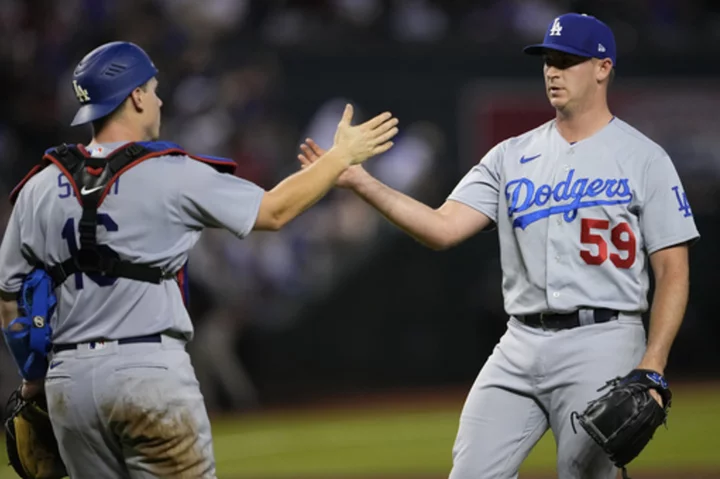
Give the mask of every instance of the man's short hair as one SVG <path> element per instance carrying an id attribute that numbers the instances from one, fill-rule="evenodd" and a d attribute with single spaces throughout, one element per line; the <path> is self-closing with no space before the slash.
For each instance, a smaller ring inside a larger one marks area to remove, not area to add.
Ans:
<path id="1" fill-rule="evenodd" d="M 127 97 L 117 108 L 107 115 L 91 122 L 93 134 L 95 137 L 107 124 L 107 123 L 117 116 L 125 107 L 127 101 Z M 139 88 L 144 91 L 147 91 L 149 83 L 149 81 L 138 87 Z"/>

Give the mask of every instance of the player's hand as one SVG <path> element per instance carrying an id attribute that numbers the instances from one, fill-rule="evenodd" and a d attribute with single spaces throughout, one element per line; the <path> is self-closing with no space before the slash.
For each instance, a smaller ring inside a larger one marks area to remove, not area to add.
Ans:
<path id="1" fill-rule="evenodd" d="M 313 140 L 309 138 L 300 147 L 302 153 L 297 156 L 299 160 L 302 168 L 306 168 L 319 159 L 327 151 L 322 148 Z M 352 188 L 361 181 L 364 176 L 368 176 L 368 172 L 359 164 L 348 167 L 339 177 L 336 182 L 336 186 L 344 188 Z"/>
<path id="2" fill-rule="evenodd" d="M 393 145 L 392 139 L 399 131 L 397 127 L 398 121 L 390 112 L 383 113 L 359 125 L 353 126 L 351 124 L 353 113 L 353 105 L 347 104 L 337 128 L 334 138 L 334 147 L 342 148 L 349 156 L 351 165 L 359 164 L 371 157 L 388 151 Z"/>
<path id="3" fill-rule="evenodd" d="M 23 399 L 31 399 L 39 395 L 43 392 L 44 388 L 44 379 L 38 379 L 40 380 L 29 381 L 23 380 L 21 390 L 21 395 Z"/>
<path id="4" fill-rule="evenodd" d="M 647 358 L 643 358 L 643 359 L 637 368 L 640 369 L 644 369 L 656 372 L 662 376 L 664 376 L 664 369 L 655 361 L 653 361 Z M 657 402 L 663 408 L 663 401 L 661 396 L 659 392 L 654 389 L 650 389 L 649 393 Z"/>

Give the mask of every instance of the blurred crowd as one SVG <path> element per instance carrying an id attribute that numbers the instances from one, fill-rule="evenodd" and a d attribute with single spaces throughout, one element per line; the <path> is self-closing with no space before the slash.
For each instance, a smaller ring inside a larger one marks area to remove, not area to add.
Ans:
<path id="1" fill-rule="evenodd" d="M 71 87 L 72 70 L 81 57 L 99 44 L 120 39 L 137 43 L 149 52 L 160 72 L 158 94 L 163 100 L 162 139 L 178 142 L 186 151 L 233 158 L 238 164 L 237 175 L 268 189 L 301 167 L 295 157 L 302 139 L 309 136 L 328 149 L 347 98 L 327 98 L 309 119 L 300 120 L 288 116 L 284 107 L 282 68 L 273 55 L 237 47 L 258 14 L 269 27 L 276 10 L 273 2 L 165 0 L 161 1 L 101 0 L 26 1 L 9 0 L 0 3 L 0 86 L 9 93 L 1 104 L 0 127 L 0 194 L 3 198 L 50 146 L 65 142 L 89 142 L 90 126 L 72 129 L 67 126 L 78 105 Z M 349 192 L 332 193 L 279 233 L 255 233 L 243 241 L 222 230 L 208 230 L 189 256 L 189 275 L 194 295 L 190 300 L 196 329 L 193 355 L 209 407 L 217 407 L 216 396 L 224 396 L 236 408 L 254 404 L 254 389 L 237 357 L 236 344 L 246 324 L 269 329 L 290 327 L 303 305 L 326 292 L 362 258 L 362 252 L 378 240 L 382 219 Z M 434 124 L 405 125 L 392 150 L 384 155 L 381 164 L 368 166 L 382 180 L 406 192 L 414 192 L 431 173 L 432 166 L 442 144 L 442 136 Z M 0 224 L 5 225 L 12 209 L 6 199 L 0 202 Z M 356 104 L 356 123 L 380 112 L 364 112 L 362 104 Z M 282 11 L 298 8 L 280 1 L 276 6 Z"/>
<path id="2" fill-rule="evenodd" d="M 37 155 L 38 144 L 83 137 L 65 127 L 76 105 L 68 79 L 81 54 L 104 42 L 121 38 L 138 43 L 151 52 L 161 72 L 161 93 L 165 101 L 164 136 L 182 140 L 188 149 L 230 156 L 241 162 L 240 175 L 264 185 L 271 185 L 285 165 L 285 154 L 296 146 L 300 127 L 287 118 L 283 110 L 283 71 L 272 51 L 278 48 L 301 48 L 325 51 L 361 45 L 366 48 L 396 43 L 426 48 L 461 45 L 467 49 L 517 52 L 518 46 L 538 40 L 551 18 L 567 10 L 592 13 L 612 26 L 617 36 L 621 55 L 630 51 L 717 53 L 720 47 L 720 2 L 710 0 L 232 0 L 5 0 L 0 3 L 0 85 L 8 94 L 0 107 L 0 141 L 6 158 L 23 158 L 19 161 L 3 162 L 0 170 L 3 186 L 21 176 L 31 158 Z"/>
<path id="3" fill-rule="evenodd" d="M 77 105 L 71 86 L 72 69 L 82 56 L 100 43 L 120 39 L 136 42 L 150 53 L 160 71 L 159 94 L 164 101 L 162 136 L 192 152 L 231 157 L 240 165 L 237 174 L 267 189 L 300 167 L 294 158 L 301 140 L 309 135 L 328 148 L 346 98 L 328 98 L 309 120 L 292 117 L 286 111 L 283 68 L 273 52 L 277 49 L 334 50 L 357 47 L 380 48 L 389 44 L 427 48 L 457 47 L 517 52 L 518 46 L 540 39 L 550 19 L 566 11 L 586 12 L 602 18 L 615 29 L 621 51 L 688 51 L 716 53 L 720 50 L 720 2 L 711 0 L 276 0 L 5 0 L 0 3 L 0 87 L 7 93 L 0 105 L 0 195 L 5 196 L 47 147 L 64 142 L 88 142 L 90 130 L 68 128 Z M 212 409 L 215 391 L 223 389 L 235 408 L 254 401 L 253 387 L 233 349 L 246 324 L 262 318 L 262 327 L 283 328 L 292 323 L 302 305 L 328 291 L 383 238 L 384 220 L 347 192 L 335 191 L 279 234 L 255 234 L 241 242 L 220 231 L 207 232 L 190 257 L 190 276 L 203 304 L 196 318 L 198 376 L 205 385 L 218 384 L 205 392 Z M 369 167 L 384 181 L 415 196 L 422 195 L 446 140 L 435 123 L 407 124 L 394 149 Z M 6 201 L 0 202 L 0 224 L 4 225 L 11 209 Z M 356 104 L 362 118 L 375 114 Z"/>

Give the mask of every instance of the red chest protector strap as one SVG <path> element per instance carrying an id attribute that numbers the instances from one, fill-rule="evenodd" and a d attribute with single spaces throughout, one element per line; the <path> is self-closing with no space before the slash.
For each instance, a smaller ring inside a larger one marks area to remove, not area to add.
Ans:
<path id="1" fill-rule="evenodd" d="M 43 163 L 34 168 L 11 194 L 13 204 L 21 188 L 29 179 L 49 164 L 55 164 L 68 179 L 83 210 L 82 216 L 79 223 L 80 247 L 76 255 L 61 263 L 46 268 L 57 286 L 75 273 L 100 274 L 104 276 L 125 278 L 158 284 L 167 279 L 175 279 L 176 275 L 154 266 L 134 263 L 120 259 L 119 255 L 107 245 L 97 245 L 98 209 L 114 183 L 122 173 L 148 159 L 166 155 L 188 155 L 181 149 L 176 147 L 170 148 L 150 148 L 140 143 L 130 143 L 114 151 L 105 158 L 90 157 L 85 150 L 74 146 L 62 145 L 47 151 L 43 158 Z M 201 161 L 205 160 L 201 157 L 192 157 Z M 209 163 L 215 162 L 212 158 Z"/>

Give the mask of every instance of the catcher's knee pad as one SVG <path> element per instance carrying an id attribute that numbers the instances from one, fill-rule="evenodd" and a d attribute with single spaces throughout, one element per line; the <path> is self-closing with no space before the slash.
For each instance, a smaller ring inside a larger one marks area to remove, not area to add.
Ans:
<path id="1" fill-rule="evenodd" d="M 67 471 L 61 458 L 47 410 L 44 397 L 37 400 L 24 400 L 17 389 L 9 398 L 6 409 L 5 430 L 7 454 L 10 464 L 19 476 L 24 479 L 59 479 L 67 477 Z"/>

